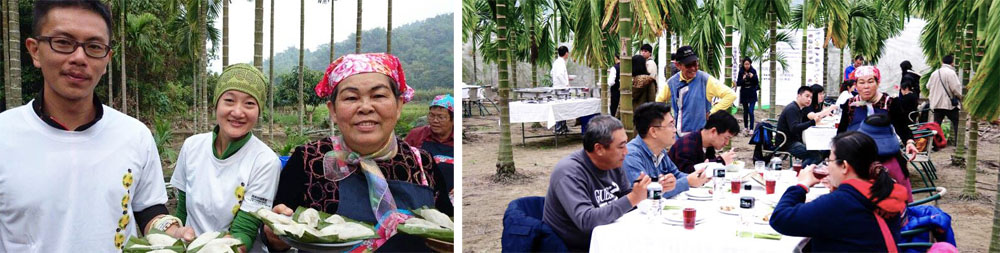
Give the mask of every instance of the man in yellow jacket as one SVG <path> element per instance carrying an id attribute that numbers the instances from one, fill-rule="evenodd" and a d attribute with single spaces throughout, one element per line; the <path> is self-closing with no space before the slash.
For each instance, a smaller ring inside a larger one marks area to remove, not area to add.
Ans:
<path id="1" fill-rule="evenodd" d="M 673 111 L 676 126 L 679 135 L 683 136 L 688 133 L 697 131 L 704 127 L 708 115 L 717 111 L 730 109 L 736 99 L 736 93 L 720 81 L 707 73 L 699 70 L 698 56 L 690 46 L 681 46 L 673 56 L 674 63 L 679 71 L 667 80 L 667 85 L 660 89 L 656 97 L 656 102 L 665 102 L 677 109 Z M 680 94 L 675 97 L 671 94 Z"/>

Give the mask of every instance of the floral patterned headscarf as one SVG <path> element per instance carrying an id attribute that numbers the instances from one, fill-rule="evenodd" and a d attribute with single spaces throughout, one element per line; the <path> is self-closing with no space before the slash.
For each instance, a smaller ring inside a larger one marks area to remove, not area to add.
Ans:
<path id="1" fill-rule="evenodd" d="M 876 78 L 876 82 L 880 82 L 880 72 L 877 67 L 873 66 L 861 66 L 854 70 L 849 76 L 851 80 L 856 80 L 873 76 Z"/>
<path id="2" fill-rule="evenodd" d="M 445 94 L 443 95 L 439 95 L 435 97 L 432 101 L 430 105 L 430 107 L 441 107 L 446 109 L 451 112 L 455 111 L 454 110 L 454 98 L 449 94 Z"/>
<path id="3" fill-rule="evenodd" d="M 364 73 L 381 73 L 393 79 L 401 92 L 401 97 L 404 103 L 409 102 L 412 98 L 414 94 L 414 90 L 406 84 L 405 75 L 399 59 L 391 54 L 381 53 L 368 53 L 366 54 L 350 54 L 342 56 L 330 64 L 326 70 L 324 76 L 316 86 L 315 89 L 316 94 L 321 97 L 327 97 L 331 95 L 341 81 L 353 75 Z"/>

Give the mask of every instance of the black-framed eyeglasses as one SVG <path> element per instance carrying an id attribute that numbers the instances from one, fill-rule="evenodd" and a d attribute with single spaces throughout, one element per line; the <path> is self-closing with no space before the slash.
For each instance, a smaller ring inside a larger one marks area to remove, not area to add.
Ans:
<path id="1" fill-rule="evenodd" d="M 48 43 L 53 51 L 64 54 L 71 54 L 76 51 L 76 47 L 82 47 L 86 55 L 93 58 L 104 58 L 109 54 L 111 49 L 110 45 L 92 41 L 83 42 L 79 42 L 69 38 L 63 37 L 37 36 L 39 37 L 35 38 L 39 41 Z"/>

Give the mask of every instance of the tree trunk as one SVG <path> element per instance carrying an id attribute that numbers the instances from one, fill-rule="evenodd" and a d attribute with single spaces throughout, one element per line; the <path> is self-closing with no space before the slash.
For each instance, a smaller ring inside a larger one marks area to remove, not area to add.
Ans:
<path id="1" fill-rule="evenodd" d="M 8 57 L 9 81 L 6 86 L 5 94 L 7 107 L 12 108 L 19 106 L 23 104 L 22 98 L 21 71 L 20 41 L 19 6 L 17 0 L 9 0 L 7 5 L 8 43 L 7 47 L 8 53 Z"/>
<path id="2" fill-rule="evenodd" d="M 476 46 L 477 48 L 475 35 L 473 35 L 472 38 L 472 48 L 473 68 L 473 82 L 474 83 L 470 84 L 475 86 L 478 85 L 478 79 L 477 81 L 478 76 L 477 53 Z"/>
<path id="3" fill-rule="evenodd" d="M 330 63 L 332 63 L 336 56 L 334 53 L 337 49 L 337 45 L 333 40 L 333 31 L 335 26 L 333 21 L 336 13 L 334 10 L 336 6 L 337 1 L 335 0 L 330 0 Z M 330 124 L 331 127 L 334 124 Z"/>
<path id="4" fill-rule="evenodd" d="M 802 29 L 801 47 L 801 86 L 805 86 L 809 85 L 806 78 L 807 72 L 806 57 L 807 59 L 807 48 L 808 46 L 807 41 L 808 25 L 804 25 Z"/>
<path id="5" fill-rule="evenodd" d="M 967 23 L 965 26 L 964 41 L 960 41 L 960 51 L 956 58 L 955 66 L 959 66 L 962 78 L 962 98 L 968 93 L 968 83 L 970 78 L 972 37 L 974 29 L 972 24 Z M 968 123 L 967 119 L 968 115 L 964 108 L 960 108 L 958 125 L 957 129 L 953 129 L 956 136 L 956 150 L 952 157 L 952 164 L 960 166 L 966 162 L 964 160 L 966 151 L 965 142 L 968 132 L 965 130 Z M 967 63 L 969 64 L 964 67 L 960 67 Z M 975 174 L 973 171 L 972 175 L 974 178 Z"/>
<path id="6" fill-rule="evenodd" d="M 600 85 L 601 106 L 601 110 L 602 114 L 615 116 L 614 115 L 615 112 L 610 112 L 610 107 L 609 94 L 610 92 L 606 78 L 602 78 L 599 75 L 597 81 Z M 599 31 L 602 35 L 602 45 L 607 45 L 606 36 L 604 31 Z M 595 64 L 597 67 L 594 72 L 604 72 L 602 64 Z M 611 67 L 613 68 L 613 64 Z"/>
<path id="7" fill-rule="evenodd" d="M 207 20 L 208 13 L 207 12 L 208 7 L 206 2 L 200 2 L 204 9 L 200 9 L 199 15 L 201 16 L 199 29 L 201 30 L 201 34 L 199 41 L 200 60 L 199 71 L 199 77 L 200 87 L 199 100 L 201 104 L 199 111 L 201 127 L 198 129 L 201 131 L 209 127 L 207 112 L 208 110 L 208 94 L 207 87 L 208 83 L 207 79 L 207 62 L 208 56 L 206 47 L 208 31 Z"/>
<path id="8" fill-rule="evenodd" d="M 628 139 L 632 139 L 635 135 L 633 121 L 632 86 L 633 86 L 632 71 L 632 64 L 629 53 L 630 54 L 632 31 L 632 13 L 630 5 L 630 0 L 618 0 L 619 27 L 620 47 L 620 69 L 621 73 L 620 78 L 620 104 L 619 109 L 621 122 L 623 123 Z"/>
<path id="9" fill-rule="evenodd" d="M 770 65 L 769 75 L 770 83 L 770 99 L 769 118 L 776 118 L 776 108 L 775 104 L 776 94 L 776 62 L 777 64 L 776 55 L 776 51 L 777 35 L 776 37 L 777 22 L 773 8 L 767 12 L 770 30 L 769 34 L 770 40 L 770 51 L 769 49 Z"/>
<path id="10" fill-rule="evenodd" d="M 7 36 L 9 32 L 8 28 L 7 11 L 7 2 L 3 1 L 0 1 L 0 20 L 2 20 L 2 35 L 0 35 L 0 41 L 2 41 L 2 53 L 4 72 L 4 94 L 9 93 L 10 77 L 8 50 L 8 41 Z M 8 106 L 9 107 L 17 107 L 14 105 Z M 8 98 L 5 94 L 4 99 Z M 3 108 L 4 110 L 7 108 Z"/>
<path id="11" fill-rule="evenodd" d="M 254 62 L 253 64 L 258 70 L 263 71 L 262 66 L 263 36 L 263 0 L 255 0 L 255 17 L 254 30 L 255 28 L 254 37 Z"/>
<path id="12" fill-rule="evenodd" d="M 725 80 L 724 81 L 725 85 L 730 87 L 734 87 L 733 82 L 732 70 L 733 66 L 733 37 L 732 35 L 734 27 L 726 21 L 725 30 L 725 67 L 723 72 Z"/>
<path id="13" fill-rule="evenodd" d="M 508 50 L 509 57 L 512 59 L 510 63 L 511 75 L 512 87 L 516 88 L 520 88 L 518 80 L 518 62 L 514 56 L 514 52 L 510 52 L 513 50 Z M 512 37 L 508 37 L 509 40 Z M 515 36 L 517 35 L 513 35 L 511 36 Z"/>
<path id="14" fill-rule="evenodd" d="M 673 64 L 671 60 L 672 58 L 672 36 L 670 27 L 669 26 L 665 28 L 664 34 L 665 32 L 666 41 L 665 41 L 667 49 L 665 61 L 664 66 L 664 75 L 665 79 L 669 80 L 673 75 L 671 66 Z M 666 85 L 662 86 L 666 88 Z"/>
<path id="15" fill-rule="evenodd" d="M 298 112 L 299 120 L 298 128 L 300 133 L 304 133 L 303 114 L 305 109 L 304 102 L 304 93 L 303 74 L 304 66 L 303 68 L 304 44 L 304 10 L 305 0 L 300 0 L 300 40 L 298 62 L 298 96 L 299 108 Z M 359 0 L 359 22 L 360 20 L 360 8 L 361 0 Z M 360 24 L 358 27 L 360 28 Z"/>
<path id="16" fill-rule="evenodd" d="M 222 46 L 222 67 L 224 68 L 229 65 L 229 4 L 229 0 L 221 0 L 223 9 L 223 22 L 222 41 L 223 39 Z"/>
<path id="17" fill-rule="evenodd" d="M 975 182 L 976 184 L 977 150 L 979 131 L 978 122 L 970 117 L 967 121 L 969 125 L 968 136 L 968 151 L 965 162 L 966 168 L 965 186 L 962 195 L 972 197 L 977 196 Z M 961 62 L 967 66 L 963 71 L 963 94 L 967 94 L 968 84 L 971 75 L 971 71 L 974 67 L 973 52 L 975 48 L 974 42 L 974 28 L 972 24 L 967 24 L 966 28 L 964 52 L 965 62 Z M 966 114 L 964 108 L 961 110 L 962 114 Z M 967 115 L 961 115 L 961 117 Z"/>
<path id="18" fill-rule="evenodd" d="M 994 194 L 994 214 L 991 239 L 990 241 L 989 252 L 1000 252 L 1000 194 Z M 997 184 L 995 185 L 1000 185 L 1000 172 L 997 175 Z"/>
<path id="19" fill-rule="evenodd" d="M 273 80 L 274 78 L 273 72 L 274 60 L 274 29 L 274 2 L 277 0 L 270 0 L 270 21 L 269 38 L 270 36 L 269 51 L 269 60 L 271 61 L 269 64 L 268 80 L 269 84 L 268 86 L 269 92 L 269 108 L 270 112 L 269 123 L 269 130 L 270 138 L 269 138 L 273 143 L 274 137 L 274 119 L 275 115 L 274 108 L 274 94 L 275 92 Z M 332 53 L 332 43 L 331 45 L 331 55 Z"/>
<path id="20" fill-rule="evenodd" d="M 387 39 L 386 46 L 386 50 L 387 54 L 392 52 L 391 48 L 392 30 L 392 0 L 388 0 L 388 7 L 387 30 L 386 41 Z"/>
<path id="21" fill-rule="evenodd" d="M 838 72 L 838 77 L 842 77 L 842 81 L 844 81 L 841 70 L 842 71 L 844 71 L 844 48 L 840 48 L 839 61 L 840 65 L 837 74 Z"/>
<path id="22" fill-rule="evenodd" d="M 362 26 L 362 0 L 358 0 L 357 6 L 357 10 L 356 33 L 356 49 L 355 53 L 358 54 L 362 53 L 361 52 Z"/>
<path id="23" fill-rule="evenodd" d="M 497 178 L 510 177 L 514 176 L 516 171 L 511 142 L 509 103 L 509 97 L 510 89 L 508 79 L 508 63 L 509 59 L 508 55 L 507 20 L 505 16 L 507 13 L 507 1 L 497 0 L 496 5 L 497 33 L 499 56 L 498 63 L 499 81 L 500 119 L 501 137 L 499 145 L 497 166 Z"/>
<path id="24" fill-rule="evenodd" d="M 122 0 L 122 4 L 119 9 L 120 11 L 120 29 L 121 43 L 119 55 L 120 55 L 121 95 L 122 103 L 121 105 L 122 113 L 127 115 L 128 108 L 127 99 L 127 79 L 126 72 L 125 49 L 127 45 L 125 30 L 125 25 L 127 2 Z"/>
<path id="25" fill-rule="evenodd" d="M 597 87 L 602 88 L 606 88 L 606 84 L 601 81 L 601 68 L 599 64 L 594 64 L 597 65 L 593 69 L 595 81 L 597 82 Z M 603 89 L 600 90 L 601 102 L 601 114 L 607 114 L 609 109 L 607 105 L 608 100 L 607 99 L 606 93 Z"/>
<path id="26" fill-rule="evenodd" d="M 538 61 L 537 53 L 539 49 L 536 41 L 535 30 L 535 19 L 536 13 L 531 13 L 531 16 L 529 20 L 530 23 L 529 28 L 529 32 L 530 44 L 533 50 L 531 50 L 530 62 L 532 70 L 531 75 L 531 87 L 537 87 L 537 59 Z"/>

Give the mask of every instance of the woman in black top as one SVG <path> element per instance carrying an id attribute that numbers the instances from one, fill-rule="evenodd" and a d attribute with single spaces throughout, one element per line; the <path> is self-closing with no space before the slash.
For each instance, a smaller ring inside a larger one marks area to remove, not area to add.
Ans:
<path id="1" fill-rule="evenodd" d="M 741 62 L 742 67 L 739 70 L 737 77 L 737 86 L 740 87 L 740 95 L 739 100 L 744 109 L 743 112 L 744 128 L 749 130 L 753 127 L 755 122 L 754 113 L 754 106 L 757 100 L 757 91 L 759 88 L 759 81 L 756 70 L 752 66 L 750 57 L 744 57 Z"/>

